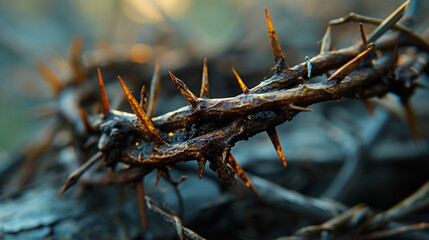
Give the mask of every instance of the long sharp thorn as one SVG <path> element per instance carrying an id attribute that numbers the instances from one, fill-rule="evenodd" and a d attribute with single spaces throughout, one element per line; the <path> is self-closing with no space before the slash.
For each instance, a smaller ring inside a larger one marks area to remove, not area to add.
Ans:
<path id="1" fill-rule="evenodd" d="M 197 160 L 198 168 L 199 178 L 201 179 L 203 175 L 206 163 L 206 160 L 202 159 L 203 160 Z"/>
<path id="2" fill-rule="evenodd" d="M 393 27 L 402 17 L 410 1 L 408 0 L 397 9 L 391 14 L 372 32 L 371 33 L 368 38 L 368 43 L 372 43 L 374 42 L 387 31 Z"/>
<path id="3" fill-rule="evenodd" d="M 83 41 L 81 37 L 75 37 L 73 40 L 70 51 L 70 62 L 74 71 L 75 75 L 75 79 L 74 79 L 76 83 L 81 83 L 85 78 L 85 71 L 81 61 L 81 56 L 83 49 Z"/>
<path id="4" fill-rule="evenodd" d="M 153 139 L 156 144 L 161 144 L 159 145 L 167 144 L 162 138 L 159 134 L 151 121 L 132 94 L 129 89 L 128 89 L 120 76 L 118 76 L 118 78 L 127 98 L 134 112 L 144 131 L 148 136 L 149 138 Z"/>
<path id="5" fill-rule="evenodd" d="M 348 62 L 340 68 L 333 74 L 328 78 L 327 82 L 329 82 L 333 80 L 337 81 L 337 83 L 339 83 L 349 75 L 359 64 L 375 47 L 375 44 L 371 43 L 368 46 L 368 48 L 353 59 Z"/>
<path id="6" fill-rule="evenodd" d="M 207 62 L 207 58 L 204 58 L 203 72 L 202 75 L 202 83 L 201 87 L 200 98 L 209 98 L 209 90 L 208 75 Z"/>
<path id="7" fill-rule="evenodd" d="M 181 80 L 176 77 L 170 72 L 169 73 L 171 78 L 173 82 L 176 87 L 180 92 L 189 102 L 192 106 L 194 108 L 196 107 L 197 103 L 197 98 L 189 89 L 182 80 Z"/>
<path id="8" fill-rule="evenodd" d="M 256 196 L 259 196 L 258 191 L 257 193 L 256 189 L 241 167 L 231 153 L 230 155 L 229 153 L 228 159 L 227 159 L 229 164 L 233 170 L 241 179 L 246 185 L 247 187 L 251 189 Z"/>
<path id="9" fill-rule="evenodd" d="M 313 110 L 308 108 L 297 106 L 291 103 L 290 102 L 289 107 L 292 110 L 306 112 L 312 112 Z"/>
<path id="10" fill-rule="evenodd" d="M 368 45 L 367 39 L 364 28 L 362 23 L 359 24 L 360 30 L 362 41 L 363 48 L 361 49 L 366 49 L 367 47 L 367 43 Z"/>
<path id="11" fill-rule="evenodd" d="M 156 103 L 158 97 L 161 90 L 161 82 L 160 65 L 159 61 L 157 61 L 155 67 L 151 83 L 149 98 L 148 106 L 147 111 L 147 115 L 151 118 L 153 117 Z"/>
<path id="12" fill-rule="evenodd" d="M 321 48 L 320 53 L 322 53 L 330 51 L 331 45 L 331 28 L 332 27 L 328 26 L 326 31 L 322 39 Z"/>
<path id="13" fill-rule="evenodd" d="M 71 173 L 68 178 L 65 184 L 57 196 L 61 196 L 65 191 L 71 187 L 76 184 L 80 177 L 93 165 L 98 161 L 102 158 L 100 157 L 104 154 L 102 152 L 98 152 L 93 156 L 80 167 Z"/>
<path id="14" fill-rule="evenodd" d="M 84 108 L 80 108 L 80 112 L 83 123 L 87 134 L 91 132 L 92 131 L 91 124 L 89 120 L 88 116 Z"/>
<path id="15" fill-rule="evenodd" d="M 98 68 L 98 71 L 99 83 L 102 106 L 102 113 L 104 117 L 108 115 L 110 111 L 110 106 L 109 102 L 105 88 L 103 79 L 101 73 L 100 68 Z"/>
<path id="16" fill-rule="evenodd" d="M 267 8 L 265 8 L 266 19 L 267 23 L 270 41 L 273 55 L 275 63 L 279 63 L 282 70 L 287 69 L 289 68 L 285 62 L 285 58 L 282 51 L 276 34 L 270 17 Z"/>
<path id="17" fill-rule="evenodd" d="M 53 90 L 54 94 L 54 96 L 58 96 L 62 89 L 62 85 L 60 80 L 59 79 L 48 67 L 45 63 L 41 61 L 38 61 L 35 63 L 38 70 L 43 77 Z"/>
<path id="18" fill-rule="evenodd" d="M 233 67 L 232 70 L 240 86 L 240 87 L 245 94 L 249 92 L 249 89 L 248 88 L 242 80 L 238 74 Z"/>
<path id="19" fill-rule="evenodd" d="M 164 169 L 162 168 L 157 168 L 158 173 L 157 171 L 157 177 L 155 182 L 155 186 L 156 185 L 159 183 L 160 179 L 161 178 L 164 171 Z"/>
<path id="20" fill-rule="evenodd" d="M 143 86 L 141 90 L 140 97 L 140 107 L 145 111 L 146 111 L 148 103 L 148 99 L 149 97 L 145 86 Z"/>
<path id="21" fill-rule="evenodd" d="M 362 101 L 369 114 L 373 117 L 375 117 L 374 110 L 371 104 L 368 99 L 362 99 Z"/>
<path id="22" fill-rule="evenodd" d="M 145 195 L 145 191 L 144 187 L 143 180 L 139 181 L 136 182 L 136 187 L 138 200 L 139 206 L 139 210 L 141 218 L 143 230 L 146 230 L 146 212 Z"/>
<path id="23" fill-rule="evenodd" d="M 278 155 L 282 162 L 284 167 L 287 168 L 287 165 L 285 157 L 282 149 L 281 146 L 280 142 L 279 137 L 275 128 L 271 128 L 273 129 L 267 130 L 267 133 L 275 148 Z"/>
<path id="24" fill-rule="evenodd" d="M 402 100 L 401 102 L 405 111 L 406 116 L 409 126 L 412 136 L 415 142 L 420 142 L 420 136 L 418 128 L 417 120 L 416 120 L 414 112 L 408 100 Z"/>

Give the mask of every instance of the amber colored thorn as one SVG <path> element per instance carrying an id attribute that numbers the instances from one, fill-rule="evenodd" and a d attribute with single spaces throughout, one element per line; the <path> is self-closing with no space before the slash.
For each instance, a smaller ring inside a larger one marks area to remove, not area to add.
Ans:
<path id="1" fill-rule="evenodd" d="M 370 43 L 369 45 L 368 43 L 368 48 L 364 51 L 351 60 L 345 64 L 340 68 L 333 74 L 328 78 L 327 82 L 329 82 L 335 79 L 337 83 L 339 83 L 351 73 L 359 64 L 370 52 L 374 50 L 375 46 L 375 44 L 374 43 Z"/>
<path id="2" fill-rule="evenodd" d="M 156 186 L 159 182 L 160 178 L 161 178 L 164 171 L 164 169 L 162 168 L 157 168 L 158 173 L 157 171 L 157 177 L 155 183 Z"/>
<path id="3" fill-rule="evenodd" d="M 273 128 L 268 130 L 267 129 L 267 133 L 275 148 L 278 155 L 282 162 L 284 167 L 287 168 L 287 164 L 285 158 L 280 142 L 279 137 L 275 128 Z"/>
<path id="4" fill-rule="evenodd" d="M 374 110 L 368 99 L 362 99 L 361 98 L 362 102 L 370 115 L 373 117 L 375 117 Z"/>
<path id="5" fill-rule="evenodd" d="M 70 51 L 70 62 L 75 74 L 75 83 L 81 83 L 85 78 L 85 71 L 83 65 L 81 61 L 81 56 L 83 49 L 83 41 L 81 37 L 75 37 L 73 40 Z"/>
<path id="6" fill-rule="evenodd" d="M 249 89 L 248 88 L 244 83 L 238 74 L 233 67 L 232 70 L 240 86 L 240 87 L 245 94 L 249 92 Z"/>
<path id="7" fill-rule="evenodd" d="M 368 44 L 364 28 L 362 23 L 359 24 L 361 36 L 362 39 L 363 49 L 366 49 L 367 48 L 367 44 Z"/>
<path id="8" fill-rule="evenodd" d="M 146 134 L 158 144 L 162 145 L 163 144 L 167 144 L 162 138 L 159 134 L 151 121 L 132 94 L 129 89 L 128 89 L 120 76 L 118 76 L 118 78 L 127 98 L 137 118 Z"/>
<path id="9" fill-rule="evenodd" d="M 161 90 L 161 83 L 160 64 L 158 60 L 155 65 L 155 67 L 153 75 L 151 82 L 150 92 L 149 96 L 149 100 L 147 110 L 147 114 L 149 118 L 152 118 L 154 114 L 155 107 L 157 100 L 158 97 Z"/>
<path id="10" fill-rule="evenodd" d="M 418 128 L 417 120 L 416 120 L 414 112 L 408 100 L 402 100 L 401 102 L 405 111 L 405 112 L 409 126 L 412 136 L 415 142 L 420 142 L 421 139 L 420 136 Z"/>
<path id="11" fill-rule="evenodd" d="M 149 97 L 145 86 L 143 86 L 141 90 L 140 97 L 140 107 L 145 111 L 146 111 L 148 103 L 148 101 Z"/>
<path id="12" fill-rule="evenodd" d="M 322 39 L 321 44 L 321 48 L 320 53 L 322 53 L 330 51 L 331 45 L 331 28 L 332 27 L 328 26 L 326 31 Z"/>
<path id="13" fill-rule="evenodd" d="M 206 160 L 202 159 L 203 160 L 197 160 L 198 168 L 199 178 L 201 179 L 203 175 L 206 163 Z"/>
<path id="14" fill-rule="evenodd" d="M 101 73 L 100 68 L 96 69 L 98 70 L 99 84 L 101 97 L 102 103 L 102 113 L 104 117 L 108 115 L 110 112 L 110 106 L 109 102 L 105 88 L 103 79 Z"/>
<path id="15" fill-rule="evenodd" d="M 182 80 L 181 80 L 176 77 L 170 72 L 169 73 L 171 78 L 173 82 L 176 87 L 180 92 L 189 102 L 192 106 L 194 108 L 196 107 L 197 103 L 197 98 L 189 89 Z"/>
<path id="16" fill-rule="evenodd" d="M 208 75 L 207 62 L 207 58 L 204 58 L 203 70 L 202 77 L 202 83 L 201 87 L 200 98 L 209 98 L 209 90 Z"/>
<path id="17" fill-rule="evenodd" d="M 144 187 L 143 180 L 136 182 L 137 198 L 138 198 L 139 208 L 142 224 L 143 230 L 146 230 L 146 214 L 145 195 L 145 191 Z"/>
<path id="18" fill-rule="evenodd" d="M 103 156 L 103 154 L 102 152 L 98 152 L 94 155 L 87 161 L 81 166 L 70 174 L 65 184 L 57 196 L 59 197 L 60 196 L 68 189 L 75 184 L 76 184 L 80 177 L 95 163 L 101 159 L 101 156 Z"/>
<path id="19" fill-rule="evenodd" d="M 286 69 L 290 68 L 286 65 L 284 56 L 279 43 L 278 38 L 276 34 L 270 17 L 267 8 L 265 8 L 265 11 L 267 24 L 269 35 L 272 51 L 275 63 L 280 63 L 281 69 Z"/>
<path id="20" fill-rule="evenodd" d="M 241 167 L 231 153 L 229 153 L 229 155 L 227 159 L 229 164 L 233 170 L 241 179 L 246 185 L 247 187 L 251 189 L 256 196 L 259 196 L 258 191 L 257 193 L 256 189 Z"/>
<path id="21" fill-rule="evenodd" d="M 61 81 L 60 80 L 48 67 L 45 63 L 41 61 L 37 61 L 35 64 L 38 70 L 43 77 L 46 81 L 51 87 L 54 93 L 54 96 L 58 96 L 62 89 Z"/>
<path id="22" fill-rule="evenodd" d="M 84 108 L 80 108 L 80 112 L 81 116 L 86 132 L 87 133 L 93 132 L 92 131 L 91 124 L 89 120 L 88 116 Z"/>

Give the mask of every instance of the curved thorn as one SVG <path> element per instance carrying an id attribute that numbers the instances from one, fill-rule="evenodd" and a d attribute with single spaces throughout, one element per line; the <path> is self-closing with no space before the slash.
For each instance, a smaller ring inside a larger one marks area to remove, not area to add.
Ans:
<path id="1" fill-rule="evenodd" d="M 256 189 L 241 167 L 231 153 L 230 153 L 227 160 L 229 164 L 235 173 L 238 175 L 248 188 L 250 188 L 256 196 L 259 196 L 258 191 L 257 193 Z"/>
<path id="2" fill-rule="evenodd" d="M 139 206 L 139 210 L 141 218 L 143 230 L 146 230 L 146 212 L 145 195 L 145 191 L 144 187 L 143 178 L 140 182 L 140 180 L 136 182 L 136 185 L 137 195 Z"/>
<path id="3" fill-rule="evenodd" d="M 248 88 L 242 80 L 238 74 L 233 67 L 232 70 L 240 86 L 240 87 L 245 94 L 249 92 L 249 89 Z"/>
<path id="4" fill-rule="evenodd" d="M 202 159 L 203 160 L 197 160 L 198 168 L 199 178 L 201 179 L 203 175 L 206 163 L 206 160 Z"/>
<path id="5" fill-rule="evenodd" d="M 280 142 L 278 134 L 275 128 L 273 128 L 268 130 L 267 129 L 267 133 L 275 148 L 278 155 L 282 162 L 284 167 L 287 168 L 287 164 L 285 158 Z"/>
<path id="6" fill-rule="evenodd" d="M 97 68 L 98 72 L 99 82 L 100 92 L 102 103 L 102 113 L 104 117 L 108 115 L 110 111 L 110 106 L 109 102 L 105 88 L 103 79 L 101 73 L 100 68 Z"/>
<path id="7" fill-rule="evenodd" d="M 141 90 L 140 97 L 140 107 L 145 111 L 146 111 L 148 103 L 148 99 L 149 97 L 145 86 L 143 86 Z"/>
<path id="8" fill-rule="evenodd" d="M 125 84 L 120 76 L 118 76 L 118 78 L 127 98 L 136 116 L 142 127 L 145 134 L 147 134 L 150 139 L 154 140 L 154 143 L 162 145 L 163 144 L 167 144 L 162 138 L 157 131 L 153 124 L 139 104 Z"/>
<path id="9" fill-rule="evenodd" d="M 101 156 L 103 156 L 103 154 L 102 152 L 98 152 L 94 155 L 87 161 L 81 166 L 70 174 L 65 184 L 57 196 L 61 196 L 65 191 L 71 187 L 76 184 L 79 179 L 92 165 L 101 159 Z"/>
<path id="10" fill-rule="evenodd" d="M 203 70 L 202 77 L 202 83 L 201 87 L 200 98 L 209 98 L 209 90 L 208 75 L 207 62 L 207 58 L 204 58 Z"/>
<path id="11" fill-rule="evenodd" d="M 89 120 L 88 116 L 84 108 L 80 108 L 80 112 L 83 123 L 87 134 L 91 132 L 92 132 L 91 124 Z"/>
<path id="12" fill-rule="evenodd" d="M 330 51 L 331 45 L 331 28 L 332 27 L 328 26 L 326 31 L 322 39 L 321 48 L 320 53 L 322 53 Z"/>
<path id="13" fill-rule="evenodd" d="M 375 49 L 375 45 L 374 43 L 370 43 L 369 45 L 368 43 L 368 48 L 364 51 L 348 62 L 340 68 L 333 74 L 328 78 L 327 82 L 334 80 L 338 83 L 339 83 L 349 75 L 359 64 L 369 53 Z"/>
<path id="14" fill-rule="evenodd" d="M 196 107 L 197 103 L 197 98 L 189 89 L 182 80 L 181 80 L 176 77 L 170 72 L 169 73 L 171 78 L 173 82 L 176 87 L 180 92 L 189 102 L 192 106 L 194 108 Z"/>
<path id="15" fill-rule="evenodd" d="M 161 88 L 161 83 L 160 64 L 158 60 L 155 65 L 155 67 L 151 83 L 149 98 L 147 110 L 147 114 L 149 118 L 152 118 L 154 114 L 154 110 L 156 105 L 157 99 L 159 95 Z"/>
<path id="16" fill-rule="evenodd" d="M 268 11 L 266 7 L 265 10 L 267 24 L 269 35 L 272 51 L 274 59 L 274 62 L 280 64 L 281 69 L 287 69 L 290 68 L 286 65 L 284 56 L 279 43 L 278 38 L 276 34 L 271 20 Z"/>
<path id="17" fill-rule="evenodd" d="M 38 70 L 43 77 L 46 81 L 51 87 L 53 91 L 55 96 L 58 96 L 62 90 L 63 87 L 62 87 L 60 79 L 52 72 L 44 62 L 39 60 L 35 64 Z"/>

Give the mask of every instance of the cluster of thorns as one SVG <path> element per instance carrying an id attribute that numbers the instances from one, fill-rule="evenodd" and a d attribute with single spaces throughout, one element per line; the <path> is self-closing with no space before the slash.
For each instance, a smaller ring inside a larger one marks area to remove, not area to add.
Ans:
<path id="1" fill-rule="evenodd" d="M 401 55 L 401 47 L 414 46 L 424 51 L 429 51 L 429 45 L 427 41 L 407 28 L 397 22 L 402 18 L 408 3 L 407 1 L 385 20 L 380 20 L 352 14 L 347 17 L 332 21 L 321 42 L 320 54 L 292 67 L 287 65 L 267 9 L 265 10 L 270 42 L 275 63 L 273 76 L 250 89 L 246 85 L 233 68 L 233 72 L 243 93 L 234 97 L 209 99 L 207 60 L 204 60 L 201 91 L 198 97 L 188 89 L 185 83 L 170 72 L 172 82 L 190 105 L 157 117 L 153 116 L 156 102 L 160 89 L 160 65 L 156 64 L 149 94 L 144 85 L 140 93 L 140 101 L 137 101 L 120 76 L 119 81 L 135 114 L 114 110 L 110 107 L 100 69 L 98 71 L 102 108 L 101 114 L 90 118 L 82 107 L 79 111 L 85 131 L 85 139 L 96 139 L 91 146 L 96 146 L 97 152 L 79 168 L 70 174 L 59 195 L 74 185 L 89 168 L 102 160 L 110 170 L 110 174 L 103 178 L 82 178 L 85 182 L 99 185 L 132 183 L 136 186 L 143 226 L 146 226 L 145 213 L 146 204 L 151 210 L 168 219 L 177 230 L 180 237 L 185 236 L 189 238 L 199 236 L 181 225 L 179 219 L 163 212 L 145 195 L 143 179 L 146 175 L 156 169 L 158 173 L 157 182 L 163 174 L 172 181 L 168 171 L 176 164 L 187 161 L 196 160 L 198 167 L 198 174 L 201 179 L 207 160 L 212 170 L 216 172 L 224 184 L 231 185 L 235 183 L 235 174 L 258 196 L 257 190 L 230 152 L 236 142 L 247 139 L 261 132 L 267 132 L 284 167 L 288 166 L 275 127 L 284 122 L 289 121 L 300 112 L 312 111 L 306 107 L 312 104 L 345 97 L 361 99 L 372 112 L 368 99 L 374 97 L 381 97 L 390 92 L 399 96 L 406 112 L 413 136 L 417 139 L 418 133 L 409 100 L 416 87 L 420 86 L 415 80 L 426 67 L 427 57 L 425 53 L 410 56 L 406 54 Z M 341 24 L 350 21 L 360 21 L 361 42 L 348 48 L 331 51 L 331 25 Z M 43 74 L 59 95 L 64 93 L 63 88 L 44 66 L 40 65 Z M 362 23 L 379 25 L 370 35 L 366 36 Z M 328 77 L 325 81 L 314 83 L 307 82 L 310 78 L 324 74 Z M 84 70 L 77 68 L 77 74 L 83 78 Z M 397 34 L 384 34 L 389 30 L 395 30 Z M 408 61 L 398 61 L 402 57 Z M 331 69 L 336 71 L 330 74 Z"/>

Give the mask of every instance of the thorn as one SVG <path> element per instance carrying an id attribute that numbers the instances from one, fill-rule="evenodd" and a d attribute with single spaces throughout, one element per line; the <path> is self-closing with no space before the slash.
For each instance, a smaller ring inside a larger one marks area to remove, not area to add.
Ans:
<path id="1" fill-rule="evenodd" d="M 145 112 L 140 106 L 137 101 L 132 94 L 129 89 L 128 89 L 120 76 L 118 76 L 118 78 L 127 98 L 136 116 L 142 127 L 144 132 L 148 135 L 149 138 L 155 141 L 154 143 L 161 145 L 166 144 L 167 144 L 162 138 L 159 134 L 151 121 L 148 117 Z"/>
<path id="2" fill-rule="evenodd" d="M 240 86 L 240 87 L 245 94 L 249 92 L 249 89 L 248 88 L 237 73 L 233 67 L 232 70 Z"/>
<path id="3" fill-rule="evenodd" d="M 169 73 L 171 78 L 173 82 L 176 87 L 180 92 L 189 102 L 192 106 L 194 108 L 196 107 L 197 103 L 197 98 L 189 89 L 182 80 L 181 80 L 177 78 L 170 72 Z"/>
<path id="4" fill-rule="evenodd" d="M 281 147 L 280 141 L 276 130 L 277 129 L 274 128 L 267 130 L 267 135 L 268 133 L 269 137 L 273 144 L 276 150 L 278 155 L 280 158 L 282 162 L 284 167 L 287 168 L 287 165 L 283 151 Z"/>
<path id="5" fill-rule="evenodd" d="M 80 112 L 83 123 L 87 134 L 92 132 L 91 124 L 89 120 L 88 116 L 84 108 L 80 108 Z"/>
<path id="6" fill-rule="evenodd" d="M 368 99 L 362 99 L 361 98 L 362 102 L 370 115 L 372 116 L 370 117 L 375 117 L 374 110 Z"/>
<path id="7" fill-rule="evenodd" d="M 141 90 L 140 97 L 140 107 L 144 110 L 142 111 L 146 111 L 148 103 L 148 101 L 149 97 L 145 86 L 143 86 Z"/>
<path id="8" fill-rule="evenodd" d="M 102 103 L 102 111 L 103 117 L 104 117 L 108 115 L 110 111 L 110 106 L 109 102 L 105 88 L 103 79 L 101 73 L 100 68 L 97 68 L 98 72 L 99 82 L 100 91 Z"/>
<path id="9" fill-rule="evenodd" d="M 288 69 L 290 69 L 289 68 L 285 62 L 285 58 L 282 51 L 276 34 L 271 20 L 268 11 L 266 7 L 265 9 L 266 19 L 267 23 L 269 36 L 273 55 L 275 64 L 276 63 L 280 62 L 280 66 L 281 70 Z"/>
<path id="10" fill-rule="evenodd" d="M 368 44 L 364 28 L 362 23 L 359 24 L 360 30 L 362 41 L 363 48 L 361 49 L 365 49 L 367 48 L 367 44 Z"/>
<path id="11" fill-rule="evenodd" d="M 206 160 L 202 159 L 203 160 L 197 160 L 198 166 L 198 170 L 200 180 L 201 179 L 203 175 L 206 163 Z"/>
<path id="12" fill-rule="evenodd" d="M 54 96 L 58 96 L 62 90 L 62 87 L 60 79 L 51 71 L 45 63 L 39 60 L 35 64 L 38 70 L 43 77 L 46 81 L 51 87 L 54 93 Z"/>
<path id="13" fill-rule="evenodd" d="M 307 76 L 310 80 L 311 77 L 312 69 L 312 64 L 308 56 L 305 57 L 307 68 Z"/>
<path id="14" fill-rule="evenodd" d="M 81 166 L 70 174 L 65 184 L 57 196 L 61 196 L 65 191 L 71 187 L 76 184 L 79 179 L 92 165 L 101 159 L 101 156 L 103 156 L 103 154 L 102 152 L 98 152 L 94 155 L 87 161 Z"/>
<path id="15" fill-rule="evenodd" d="M 209 98 L 209 90 L 208 75 L 207 62 L 207 58 L 204 58 L 203 70 L 202 77 L 202 83 L 201 87 L 200 98 Z"/>
<path id="16" fill-rule="evenodd" d="M 401 102 L 404 109 L 411 133 L 412 136 L 415 142 L 420 142 L 421 140 L 418 128 L 417 120 L 416 120 L 414 112 L 408 100 L 402 100 Z"/>
<path id="17" fill-rule="evenodd" d="M 83 65 L 81 61 L 81 57 L 83 49 L 83 41 L 81 37 L 75 37 L 73 40 L 70 51 L 70 62 L 75 74 L 74 78 L 74 82 L 77 83 L 81 83 L 85 78 L 85 71 Z"/>
<path id="18" fill-rule="evenodd" d="M 157 168 L 158 173 L 157 171 L 157 177 L 155 183 L 156 186 L 159 182 L 160 178 L 161 178 L 164 171 L 164 169 L 162 168 Z"/>
<path id="19" fill-rule="evenodd" d="M 321 48 L 320 53 L 322 53 L 330 51 L 331 45 L 331 26 L 328 26 L 326 31 L 322 39 Z"/>
<path id="20" fill-rule="evenodd" d="M 348 62 L 340 68 L 326 80 L 329 82 L 335 79 L 338 84 L 350 74 L 359 64 L 375 47 L 375 43 L 370 43 L 367 49 Z"/>
<path id="21" fill-rule="evenodd" d="M 307 112 L 312 112 L 313 110 L 308 108 L 297 106 L 291 103 L 290 102 L 289 107 L 292 111 L 293 110 Z"/>
<path id="22" fill-rule="evenodd" d="M 145 232 L 146 228 L 146 214 L 145 195 L 145 191 L 143 182 L 143 178 L 140 182 L 140 180 L 136 182 L 137 198 L 138 198 L 139 208 L 142 224 L 143 229 Z"/>
<path id="23" fill-rule="evenodd" d="M 160 65 L 159 61 L 157 61 L 155 67 L 151 83 L 147 112 L 148 117 L 151 118 L 153 117 L 154 113 L 155 106 L 161 89 L 161 82 Z"/>
<path id="24" fill-rule="evenodd" d="M 397 9 L 391 14 L 379 25 L 377 27 L 375 30 L 373 30 L 368 38 L 368 42 L 371 43 L 375 42 L 375 41 L 387 31 L 393 27 L 402 17 L 410 1 L 408 0 Z"/>
<path id="25" fill-rule="evenodd" d="M 394 80 L 396 80 L 397 79 L 396 72 L 397 67 L 398 63 L 398 55 L 399 57 L 398 50 L 398 46 L 396 43 L 395 45 L 393 59 L 394 59 L 393 61 L 393 65 L 391 70 L 391 74 Z"/>
<path id="26" fill-rule="evenodd" d="M 229 165 L 230 165 L 233 170 L 241 179 L 246 185 L 247 187 L 251 189 L 256 196 L 259 196 L 258 191 L 257 193 L 256 189 L 241 167 L 231 153 L 229 153 L 228 160 Z"/>

